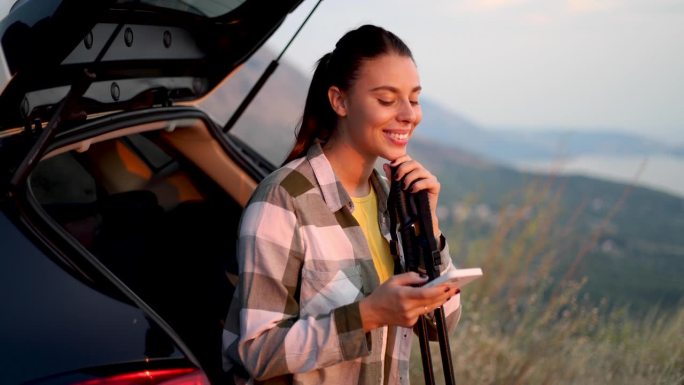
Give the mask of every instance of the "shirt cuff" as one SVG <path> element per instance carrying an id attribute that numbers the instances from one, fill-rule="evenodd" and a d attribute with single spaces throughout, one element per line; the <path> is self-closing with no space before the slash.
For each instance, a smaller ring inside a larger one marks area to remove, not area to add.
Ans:
<path id="1" fill-rule="evenodd" d="M 443 234 L 440 234 L 438 238 L 438 247 L 440 255 L 441 264 L 440 265 L 440 273 L 442 273 L 448 268 L 451 258 L 447 241 Z"/>
<path id="2" fill-rule="evenodd" d="M 341 350 L 344 360 L 350 360 L 369 355 L 372 348 L 370 337 L 370 333 L 364 333 L 360 312 L 359 302 L 355 302 L 338 308 L 333 311 L 333 315 L 338 335 Z"/>
<path id="3" fill-rule="evenodd" d="M 444 237 L 443 233 L 440 232 L 438 236 L 436 238 L 437 245 L 440 252 L 445 248 L 446 244 L 446 238 Z"/>

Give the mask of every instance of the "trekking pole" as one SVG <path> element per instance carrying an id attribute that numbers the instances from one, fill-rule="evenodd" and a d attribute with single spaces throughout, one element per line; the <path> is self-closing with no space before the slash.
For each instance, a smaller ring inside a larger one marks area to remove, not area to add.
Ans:
<path id="1" fill-rule="evenodd" d="M 396 181 L 392 174 L 388 208 L 390 212 L 390 223 L 392 240 L 390 249 L 396 261 L 401 262 L 403 256 L 403 263 L 395 263 L 395 272 L 399 273 L 408 271 L 412 271 L 428 275 L 428 282 L 440 275 L 441 258 L 432 225 L 432 220 L 427 191 L 423 190 L 416 193 L 410 193 L 401 189 L 402 181 Z M 445 381 L 445 385 L 455 385 L 455 379 L 444 309 L 441 305 L 433 313 L 440 350 Z M 434 373 L 427 330 L 429 322 L 425 316 L 420 316 L 416 327 L 420 345 L 424 376 L 426 385 L 435 385 Z"/>

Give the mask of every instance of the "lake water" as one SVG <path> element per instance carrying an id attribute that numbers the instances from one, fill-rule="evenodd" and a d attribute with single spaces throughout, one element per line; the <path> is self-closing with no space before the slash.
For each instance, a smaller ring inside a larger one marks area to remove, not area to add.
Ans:
<path id="1" fill-rule="evenodd" d="M 545 160 L 536 160 L 520 162 L 515 166 L 522 170 L 553 172 L 564 174 L 582 175 L 626 183 L 633 183 L 679 196 L 684 198 L 684 158 L 671 156 L 662 156 L 635 157 L 593 156 L 582 156 L 570 159 L 561 159 L 553 161 Z"/>

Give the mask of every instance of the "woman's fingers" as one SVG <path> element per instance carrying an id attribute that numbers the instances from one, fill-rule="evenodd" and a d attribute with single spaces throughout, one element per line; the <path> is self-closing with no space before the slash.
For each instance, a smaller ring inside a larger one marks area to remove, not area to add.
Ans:
<path id="1" fill-rule="evenodd" d="M 395 169 L 394 177 L 396 180 L 400 180 L 406 176 L 411 172 L 422 167 L 418 162 L 412 159 L 408 155 L 404 155 L 389 164 Z"/>
<path id="2" fill-rule="evenodd" d="M 407 154 L 385 165 L 384 170 L 388 177 L 397 180 L 403 180 L 403 187 L 413 193 L 424 190 L 427 191 L 428 195 L 433 227 L 433 234 L 440 234 L 437 212 L 438 200 L 441 189 L 441 185 L 437 178 L 418 162 L 412 159 Z M 395 168 L 394 175 L 391 173 L 390 166 Z"/>
<path id="3" fill-rule="evenodd" d="M 403 156 L 389 163 L 384 164 L 383 167 L 386 175 L 389 180 L 400 180 L 406 176 L 410 172 L 415 169 L 421 166 L 407 155 Z"/>
<path id="4" fill-rule="evenodd" d="M 429 309 L 430 311 L 442 305 L 454 295 L 455 295 L 458 289 L 454 287 L 446 285 L 440 285 L 438 286 L 426 288 L 422 287 L 411 287 L 403 293 L 402 301 L 410 308 L 420 314 L 426 314 L 425 308 Z"/>
<path id="5" fill-rule="evenodd" d="M 383 163 L 383 169 L 385 173 L 386 178 L 391 181 L 392 179 L 392 172 L 389 163 L 385 163 L 384 165 Z"/>
<path id="6" fill-rule="evenodd" d="M 431 176 L 428 178 L 424 178 L 415 180 L 411 183 L 407 183 L 407 186 L 410 186 L 410 191 L 415 192 L 423 190 L 427 190 L 429 193 L 436 194 L 440 191 L 441 187 L 440 183 L 438 181 L 435 177 Z"/>
<path id="7" fill-rule="evenodd" d="M 436 309 L 442 306 L 452 298 L 452 297 L 460 292 L 460 290 L 452 288 L 447 288 L 444 296 L 440 296 L 437 300 L 431 303 L 424 305 L 423 309 L 420 314 L 421 315 L 428 314 L 432 312 Z"/>
<path id="8" fill-rule="evenodd" d="M 420 285 L 424 284 L 428 278 L 426 275 L 421 275 L 415 272 L 408 272 L 406 273 L 398 274 L 391 277 L 390 281 L 394 284 L 401 286 L 405 286 Z"/>
<path id="9" fill-rule="evenodd" d="M 441 285 L 433 287 L 415 287 L 425 283 L 427 278 L 414 272 L 410 272 L 396 275 L 373 291 L 370 296 L 361 301 L 362 322 L 365 330 L 389 324 L 409 327 L 413 325 L 419 316 L 427 313 L 442 305 L 455 294 L 456 289 L 447 285 Z"/>
<path id="10" fill-rule="evenodd" d="M 393 177 L 398 180 L 403 180 L 403 186 L 404 190 L 410 186 L 412 192 L 414 192 L 426 189 L 431 193 L 435 194 L 439 193 L 440 185 L 436 177 L 418 162 L 409 158 L 407 154 L 391 163 L 385 168 L 385 172 L 390 179 L 392 176 L 388 168 L 390 166 L 396 167 Z"/>
<path id="11" fill-rule="evenodd" d="M 405 154 L 400 157 L 390 162 L 389 165 L 393 167 L 397 167 L 396 166 L 406 162 L 407 161 L 412 160 L 412 158 L 407 154 Z"/>

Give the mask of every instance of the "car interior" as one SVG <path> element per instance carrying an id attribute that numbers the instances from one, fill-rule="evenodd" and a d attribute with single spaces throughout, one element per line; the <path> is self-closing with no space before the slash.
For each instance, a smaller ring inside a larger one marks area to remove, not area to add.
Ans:
<path id="1" fill-rule="evenodd" d="M 220 345 L 223 320 L 227 312 L 237 278 L 235 254 L 238 224 L 241 212 L 256 184 L 226 153 L 212 136 L 205 122 L 199 118 L 169 121 L 159 121 L 114 131 L 56 148 L 45 156 L 30 176 L 30 191 L 46 214 L 71 237 L 83 246 L 165 320 L 203 363 L 210 362 L 212 367 L 204 368 L 208 375 L 219 375 L 221 362 Z M 152 358 L 170 354 L 171 344 L 162 342 L 147 344 L 157 350 L 145 353 Z M 164 334 L 150 331 L 148 338 Z"/>

